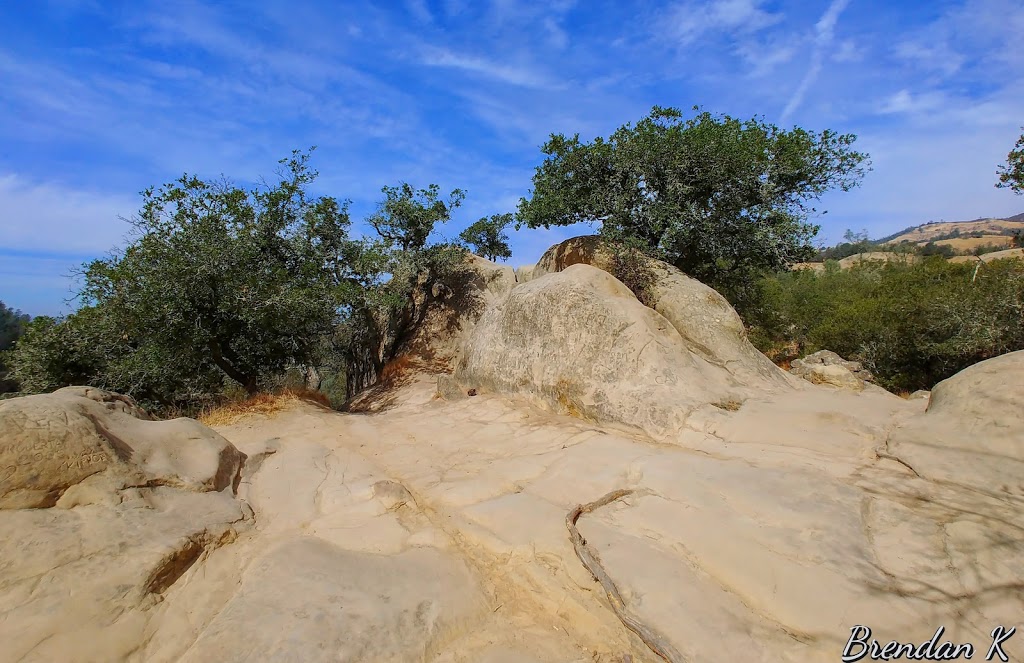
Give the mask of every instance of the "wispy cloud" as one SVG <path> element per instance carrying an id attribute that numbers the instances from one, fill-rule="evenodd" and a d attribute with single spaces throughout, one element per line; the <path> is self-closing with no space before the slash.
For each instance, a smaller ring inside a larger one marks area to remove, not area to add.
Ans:
<path id="1" fill-rule="evenodd" d="M 410 14 L 418 21 L 422 23 L 432 23 L 434 18 L 427 4 L 426 0 L 405 0 L 405 5 Z"/>
<path id="2" fill-rule="evenodd" d="M 833 0 L 816 24 L 813 51 L 811 57 L 811 64 L 794 93 L 790 98 L 781 115 L 781 122 L 786 123 L 803 102 L 808 91 L 818 78 L 828 51 L 834 39 L 834 31 L 840 15 L 847 6 L 851 0 Z"/>
<path id="3" fill-rule="evenodd" d="M 139 207 L 137 198 L 124 195 L 112 195 L 73 188 L 52 182 L 32 182 L 21 176 L 9 173 L 0 176 L 0 248 L 23 251 L 40 251 L 50 254 L 72 254 L 102 253 L 119 244 L 130 228 L 119 216 L 129 217 Z"/>
<path id="4" fill-rule="evenodd" d="M 761 0 L 713 0 L 705 2 L 683 2 L 676 5 L 669 11 L 666 22 L 668 31 L 682 45 L 688 45 L 706 34 L 719 32 L 744 34 L 758 31 L 780 22 L 783 18 L 781 14 L 765 11 L 761 6 Z"/>
<path id="5" fill-rule="evenodd" d="M 946 100 L 944 94 L 937 92 L 931 92 L 913 96 L 907 89 L 903 89 L 884 100 L 880 106 L 878 112 L 883 114 L 916 113 L 924 112 L 941 107 Z"/>
<path id="6" fill-rule="evenodd" d="M 509 65 L 480 57 L 459 54 L 443 48 L 430 48 L 424 55 L 421 63 L 427 66 L 455 69 L 475 74 L 499 82 L 522 87 L 540 89 L 554 89 L 561 87 L 535 68 L 530 67 Z"/>

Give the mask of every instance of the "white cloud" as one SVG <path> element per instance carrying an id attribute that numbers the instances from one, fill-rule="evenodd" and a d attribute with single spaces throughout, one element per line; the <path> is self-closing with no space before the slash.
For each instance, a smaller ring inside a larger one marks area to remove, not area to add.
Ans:
<path id="1" fill-rule="evenodd" d="M 946 76 L 951 76 L 961 69 L 965 58 L 942 39 L 933 37 L 929 39 L 913 40 L 904 41 L 897 44 L 894 51 L 897 58 L 913 65 L 929 71 L 937 71 Z"/>
<path id="2" fill-rule="evenodd" d="M 139 202 L 137 198 L 69 188 L 59 184 L 31 182 L 15 174 L 0 175 L 0 248 L 9 250 L 43 252 L 51 254 L 101 254 L 121 243 L 131 227 L 118 217 L 128 217 L 138 209 Z"/>
<path id="3" fill-rule="evenodd" d="M 410 14 L 417 20 L 422 23 L 429 23 L 433 22 L 433 16 L 425 0 L 405 0 L 406 7 Z"/>
<path id="4" fill-rule="evenodd" d="M 681 44 L 686 45 L 698 39 L 707 33 L 719 32 L 732 33 L 752 33 L 778 23 L 782 19 L 782 15 L 768 12 L 761 8 L 761 0 L 712 0 L 708 3 L 684 2 L 677 5 L 670 12 L 668 22 L 671 33 Z"/>
<path id="5" fill-rule="evenodd" d="M 764 77 L 774 72 L 778 67 L 791 61 L 797 52 L 796 46 L 781 40 L 768 44 L 759 44 L 747 39 L 738 46 L 736 52 L 750 67 L 750 75 L 754 77 Z"/>
<path id="6" fill-rule="evenodd" d="M 807 92 L 817 79 L 821 71 L 826 54 L 834 39 L 834 31 L 840 15 L 851 0 L 833 0 L 815 26 L 814 50 L 811 57 L 811 65 L 784 109 L 781 116 L 781 122 L 786 123 L 790 117 L 803 102 Z"/>
<path id="7" fill-rule="evenodd" d="M 862 61 L 864 58 L 864 52 L 853 39 L 848 39 L 841 42 L 832 55 L 832 59 L 837 62 L 844 63 L 853 63 Z"/>
<path id="8" fill-rule="evenodd" d="M 914 95 L 906 89 L 902 89 L 883 101 L 880 106 L 878 112 L 882 114 L 915 113 L 926 112 L 941 107 L 946 98 L 941 92 L 929 92 L 918 95 Z"/>
<path id="9" fill-rule="evenodd" d="M 443 48 L 429 49 L 422 63 L 428 66 L 451 68 L 477 74 L 500 82 L 523 87 L 539 89 L 555 89 L 559 87 L 541 73 L 531 68 L 508 65 L 478 57 L 458 54 Z"/>

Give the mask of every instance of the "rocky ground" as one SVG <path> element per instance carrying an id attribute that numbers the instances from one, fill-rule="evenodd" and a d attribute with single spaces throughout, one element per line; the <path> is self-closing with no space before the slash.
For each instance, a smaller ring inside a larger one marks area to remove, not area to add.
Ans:
<path id="1" fill-rule="evenodd" d="M 1016 626 L 1022 612 L 1024 410 L 1015 386 L 1024 383 L 1024 352 L 978 364 L 936 387 L 929 398 L 904 400 L 876 388 L 843 388 L 795 379 L 752 357 L 728 310 L 699 284 L 666 270 L 654 309 L 644 307 L 602 270 L 594 253 L 561 247 L 523 278 L 480 264 L 483 305 L 452 338 L 453 375 L 413 373 L 362 402 L 364 412 L 337 413 L 305 402 L 272 416 L 249 417 L 215 432 L 189 420 L 152 422 L 127 399 L 84 387 L 3 402 L 0 412 L 0 661 L 660 661 L 838 661 L 855 625 L 867 625 L 880 641 L 925 642 L 943 625 L 943 640 L 973 644 L 983 657 L 996 625 Z M 566 514 L 617 491 L 630 491 L 578 517 L 582 556 L 571 540 Z M 589 558 L 616 587 L 612 597 L 581 561 Z M 1003 646 L 1012 661 L 1024 656 L 1024 646 L 1010 638 Z"/>

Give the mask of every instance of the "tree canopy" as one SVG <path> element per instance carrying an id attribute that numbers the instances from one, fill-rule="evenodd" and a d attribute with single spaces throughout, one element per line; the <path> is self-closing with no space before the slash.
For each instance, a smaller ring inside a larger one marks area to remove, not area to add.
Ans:
<path id="1" fill-rule="evenodd" d="M 746 121 L 701 111 L 686 120 L 678 109 L 655 107 L 644 120 L 620 128 L 609 137 L 588 142 L 556 133 L 541 147 L 546 157 L 534 175 L 532 196 L 519 201 L 519 221 L 532 228 L 570 225 L 577 222 L 600 222 L 602 233 L 611 238 L 637 237 L 648 250 L 696 277 L 716 285 L 757 268 L 778 269 L 814 254 L 810 241 L 819 229 L 807 221 L 817 210 L 811 205 L 830 189 L 850 190 L 858 184 L 867 167 L 867 156 L 852 149 L 856 136 L 827 130 L 817 133 L 798 128 L 783 130 L 756 117 Z"/>
<path id="2" fill-rule="evenodd" d="M 425 189 L 415 190 L 406 182 L 393 187 L 386 186 L 381 190 L 385 195 L 376 212 L 367 220 L 379 236 L 402 250 L 419 250 L 425 247 L 430 233 L 437 223 L 444 223 L 448 221 L 453 210 L 459 207 L 465 198 L 465 192 L 460 189 L 454 189 L 446 202 L 440 198 L 440 187 L 433 183 Z"/>
<path id="3" fill-rule="evenodd" d="M 237 384 L 250 393 L 271 386 L 294 368 L 319 387 L 325 369 L 328 381 L 343 385 L 342 399 L 373 383 L 412 325 L 422 316 L 432 281 L 449 276 L 465 261 L 465 250 L 457 245 L 427 241 L 437 223 L 446 222 L 465 196 L 458 188 L 444 201 L 436 184 L 418 190 L 405 183 L 383 189 L 384 197 L 368 222 L 378 236 L 351 238 L 348 202 L 308 192 L 318 174 L 309 165 L 311 153 L 297 151 L 280 163 L 279 179 L 249 190 L 225 180 L 205 180 L 190 174 L 144 192 L 141 210 L 131 221 L 136 230 L 127 249 L 84 265 L 80 309 L 63 319 L 39 318 L 30 323 L 11 356 L 12 374 L 26 392 L 47 391 L 70 384 L 87 384 L 129 394 L 153 406 L 193 407 Z"/>
<path id="4" fill-rule="evenodd" d="M 465 229 L 459 236 L 461 240 L 473 248 L 474 253 L 488 260 L 508 259 L 512 254 L 507 235 L 503 232 L 514 220 L 514 215 L 510 213 L 504 213 L 481 218 Z"/>
<path id="5" fill-rule="evenodd" d="M 157 362 L 166 363 L 172 357 L 201 372 L 215 368 L 253 393 L 261 374 L 308 361 L 318 338 L 331 330 L 343 302 L 348 221 L 347 205 L 329 197 L 310 197 L 306 190 L 317 174 L 308 167 L 309 153 L 296 152 L 282 162 L 281 179 L 275 185 L 249 190 L 224 182 L 206 182 L 188 174 L 171 184 L 144 192 L 143 208 L 134 222 L 138 239 L 121 255 L 87 264 L 83 298 L 120 323 L 119 328 Z"/>
<path id="6" fill-rule="evenodd" d="M 1008 153 L 1006 163 L 998 167 L 997 173 L 999 180 L 996 184 L 996 187 L 1003 188 L 1008 188 L 1018 194 L 1024 194 L 1024 134 L 1023 132 L 1012 150 Z"/>
<path id="7" fill-rule="evenodd" d="M 6 393 L 16 388 L 15 381 L 8 379 L 8 370 L 4 360 L 4 353 L 10 349 L 23 333 L 30 321 L 30 316 L 19 311 L 11 308 L 0 302 L 0 393 Z"/>

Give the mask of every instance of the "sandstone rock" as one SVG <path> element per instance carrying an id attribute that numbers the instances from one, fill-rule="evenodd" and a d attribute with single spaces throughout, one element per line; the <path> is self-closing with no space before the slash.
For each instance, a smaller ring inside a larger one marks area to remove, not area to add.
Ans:
<path id="1" fill-rule="evenodd" d="M 848 369 L 839 365 L 812 365 L 801 375 L 812 384 L 823 384 L 845 389 L 860 391 L 864 389 L 864 381 L 857 377 Z"/>
<path id="2" fill-rule="evenodd" d="M 515 268 L 514 271 L 517 283 L 523 283 L 528 281 L 533 278 L 534 265 L 525 265 Z"/>
<path id="3" fill-rule="evenodd" d="M 457 360 L 464 337 L 469 332 L 486 309 L 509 292 L 516 284 L 516 277 L 512 267 L 496 264 L 467 251 L 463 272 L 449 283 L 434 285 L 431 293 L 433 300 L 425 303 L 426 308 L 424 316 L 401 351 L 413 353 L 438 364 L 450 363 Z"/>
<path id="4" fill-rule="evenodd" d="M 184 662 L 226 661 L 385 661 L 418 660 L 438 633 L 451 632 L 485 605 L 474 580 L 462 563 L 430 548 L 415 549 L 389 556 L 341 549 L 316 537 L 296 537 L 277 544 L 253 564 L 236 593 L 180 660 Z"/>
<path id="5" fill-rule="evenodd" d="M 912 467 L 919 475 L 932 479 L 966 485 L 982 490 L 1024 495 L 1024 395 L 1018 387 L 1024 383 L 1024 351 L 1018 351 L 978 363 L 939 383 L 932 390 L 926 412 L 908 421 L 893 432 L 888 443 L 889 451 Z"/>
<path id="6" fill-rule="evenodd" d="M 638 302 L 630 291 L 610 275 L 589 265 L 575 264 L 560 272 L 546 275 L 516 287 L 506 299 L 486 312 L 471 335 L 455 377 L 461 382 L 501 392 L 528 394 L 562 411 L 601 421 L 617 422 L 635 426 L 658 438 L 672 437 L 683 425 L 691 411 L 704 404 L 726 399 L 740 391 L 740 384 L 725 370 L 696 355 L 666 318 Z"/>
<path id="7" fill-rule="evenodd" d="M 105 474 L 115 483 L 169 485 L 199 491 L 217 491 L 233 486 L 245 457 L 217 433 L 193 420 L 152 421 L 130 398 L 91 388 L 71 387 L 49 394 L 16 398 L 0 402 L 0 509 L 52 507 L 67 489 L 94 475 Z"/>
<path id="8" fill-rule="evenodd" d="M 813 382 L 816 380 L 808 376 L 818 372 L 822 378 L 824 374 L 818 369 L 823 366 L 838 366 L 845 369 L 859 379 L 870 382 L 874 380 L 874 376 L 862 366 L 860 362 L 846 360 L 836 353 L 829 350 L 822 350 L 791 362 L 790 372 Z M 833 371 L 832 374 L 838 376 L 838 372 Z"/>
<path id="9" fill-rule="evenodd" d="M 202 566 L 211 552 L 234 541 L 250 524 L 240 503 L 225 492 L 196 493 L 167 487 L 123 490 L 117 501 L 65 509 L 28 509 L 0 510 L 0 602 L 5 608 L 0 624 L 1 660 L 31 663 L 58 661 L 132 661 L 133 653 L 147 640 L 148 617 L 191 569 Z"/>
<path id="10" fill-rule="evenodd" d="M 666 318 L 686 341 L 690 349 L 710 363 L 723 367 L 744 385 L 771 390 L 793 386 L 788 376 L 748 342 L 742 320 L 725 298 L 712 288 L 688 277 L 679 270 L 661 261 L 650 260 L 654 282 L 651 288 L 652 307 Z M 533 269 L 532 278 L 560 271 L 574 264 L 588 264 L 612 273 L 612 255 L 600 245 L 599 236 L 584 236 L 566 240 L 548 249 Z"/>

